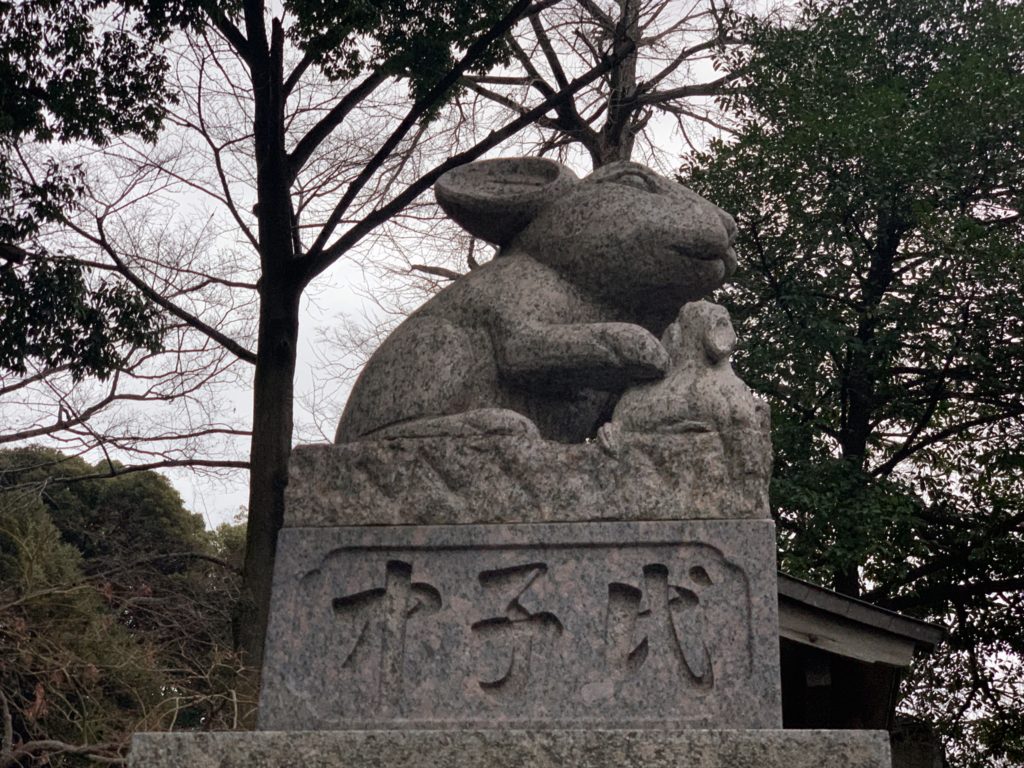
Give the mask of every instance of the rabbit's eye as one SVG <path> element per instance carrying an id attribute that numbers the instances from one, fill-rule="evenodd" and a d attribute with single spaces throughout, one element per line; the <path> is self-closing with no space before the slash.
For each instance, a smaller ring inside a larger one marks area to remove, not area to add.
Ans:
<path id="1" fill-rule="evenodd" d="M 637 171 L 626 171 L 603 179 L 600 182 L 621 184 L 635 188 L 647 192 L 656 194 L 660 192 L 657 182 L 653 179 Z"/>

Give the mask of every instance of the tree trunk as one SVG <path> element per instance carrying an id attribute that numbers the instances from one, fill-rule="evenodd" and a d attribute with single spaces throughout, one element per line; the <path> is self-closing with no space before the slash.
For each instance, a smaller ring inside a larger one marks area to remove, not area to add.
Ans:
<path id="1" fill-rule="evenodd" d="M 876 334 L 879 323 L 878 311 L 894 278 L 894 266 L 900 242 L 900 222 L 892 213 L 884 210 L 878 216 L 876 241 L 867 275 L 863 283 L 858 307 L 859 319 L 854 342 L 848 346 L 846 370 L 843 383 L 844 417 L 839 436 L 841 456 L 857 470 L 863 469 L 871 436 L 881 362 L 876 344 Z M 856 598 L 862 593 L 858 564 L 851 564 L 836 575 L 833 587 L 840 592 Z"/>
<path id="2" fill-rule="evenodd" d="M 242 598 L 240 602 L 236 640 L 257 677 L 262 666 L 278 531 L 282 528 L 293 424 L 293 386 L 296 360 L 299 303 L 304 282 L 298 258 L 285 140 L 283 54 L 284 33 L 279 19 L 272 20 L 270 41 L 265 38 L 262 1 L 248 0 L 246 7 L 247 30 L 255 48 L 250 61 L 254 100 L 254 145 L 257 168 L 257 208 L 261 277 L 259 282 L 260 312 L 254 380 L 254 396 L 250 466 L 250 490 Z"/>
<path id="3" fill-rule="evenodd" d="M 285 490 L 287 482 L 293 423 L 293 388 L 298 330 L 298 292 L 265 279 L 261 287 L 261 307 L 254 389 L 254 405 L 252 429 L 249 508 L 243 580 L 243 591 L 237 636 L 239 648 L 245 652 L 247 661 L 258 672 L 262 665 L 264 640 L 269 612 L 272 566 L 275 561 L 277 535 L 283 524 Z"/>
<path id="4" fill-rule="evenodd" d="M 596 147 L 589 147 L 594 169 L 618 161 L 625 161 L 631 159 L 638 127 L 634 115 L 637 92 L 637 72 L 638 48 L 611 70 L 607 103 L 607 119 L 597 137 Z M 640 34 L 639 25 L 640 4 L 637 0 L 618 0 L 619 14 L 615 30 L 613 51 L 631 42 L 637 45 Z"/>

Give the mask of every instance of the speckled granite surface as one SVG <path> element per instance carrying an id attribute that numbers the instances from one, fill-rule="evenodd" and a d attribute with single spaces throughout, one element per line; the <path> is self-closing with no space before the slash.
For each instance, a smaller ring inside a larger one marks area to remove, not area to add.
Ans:
<path id="1" fill-rule="evenodd" d="M 537 731 L 481 730 L 477 731 L 393 731 L 210 733 L 155 733 L 135 735 L 129 759 L 129 768 L 393 768 L 634 768 L 891 768 L 888 735 L 883 731 L 701 730 L 671 732 L 603 730 Z"/>
<path id="2" fill-rule="evenodd" d="M 526 419 L 547 439 L 579 443 L 600 428 L 617 396 L 631 385 L 660 378 L 668 369 L 669 355 L 658 340 L 684 303 L 705 297 L 725 282 L 737 266 L 733 243 L 738 230 L 731 216 L 684 186 L 634 162 L 610 163 L 579 181 L 568 168 L 542 158 L 506 158 L 481 161 L 454 168 L 435 185 L 439 202 L 455 221 L 501 246 L 500 255 L 447 285 L 390 333 L 367 362 L 350 393 L 335 436 L 338 443 L 410 434 L 464 434 L 467 419 L 478 422 L 481 410 L 502 409 Z"/>
<path id="3" fill-rule="evenodd" d="M 286 528 L 280 535 L 260 708 L 260 729 L 422 728 L 600 726 L 659 728 L 769 728 L 781 725 L 774 533 L 771 521 L 690 521 L 678 522 L 310 528 Z"/>
<path id="4" fill-rule="evenodd" d="M 734 454 L 728 463 L 718 432 L 622 435 L 614 455 L 596 443 L 568 444 L 518 437 L 414 438 L 297 447 L 291 456 L 285 526 L 389 525 L 622 520 L 767 518 L 771 454 L 767 436 L 758 429 L 734 436 Z"/>

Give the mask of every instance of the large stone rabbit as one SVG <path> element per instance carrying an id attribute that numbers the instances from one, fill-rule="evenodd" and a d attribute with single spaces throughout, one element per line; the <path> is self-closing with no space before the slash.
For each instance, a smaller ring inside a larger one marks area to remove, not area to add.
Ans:
<path id="1" fill-rule="evenodd" d="M 397 437 L 486 434 L 532 434 L 563 442 L 583 442 L 608 420 L 622 392 L 636 383 L 658 379 L 667 372 L 671 359 L 659 340 L 684 303 L 699 299 L 723 284 L 735 269 L 735 224 L 729 215 L 688 189 L 636 163 L 623 162 L 605 166 L 581 180 L 563 165 L 544 159 L 503 159 L 482 161 L 454 169 L 437 181 L 434 192 L 445 211 L 469 232 L 501 247 L 496 258 L 453 283 L 415 312 L 390 335 L 372 357 L 354 387 L 338 428 L 336 442 Z"/>

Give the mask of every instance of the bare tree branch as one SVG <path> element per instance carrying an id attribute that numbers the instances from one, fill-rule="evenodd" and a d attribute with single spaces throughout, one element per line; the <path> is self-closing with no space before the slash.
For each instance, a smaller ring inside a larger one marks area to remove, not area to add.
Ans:
<path id="1" fill-rule="evenodd" d="M 529 7 L 531 0 L 518 0 L 507 14 L 497 23 L 471 45 L 462 58 L 429 92 L 414 103 L 405 117 L 380 147 L 358 176 L 351 182 L 345 194 L 331 213 L 305 258 L 307 265 L 320 265 L 329 241 L 346 210 L 368 181 L 380 168 L 405 136 L 420 119 L 441 100 L 466 72 L 489 48 L 494 42 L 504 36 L 518 21 Z M 306 282 L 321 270 L 306 267 Z"/>
<path id="2" fill-rule="evenodd" d="M 358 105 L 382 83 L 388 78 L 379 68 L 344 95 L 326 115 L 303 136 L 289 155 L 290 176 L 292 182 L 317 148 L 329 134 L 339 126 L 351 112 Z"/>
<path id="3" fill-rule="evenodd" d="M 306 71 L 313 62 L 314 56 L 312 52 L 307 51 L 303 55 L 299 62 L 287 77 L 283 87 L 283 91 L 286 98 L 290 96 Z"/>
<path id="4" fill-rule="evenodd" d="M 96 218 L 98 234 L 93 235 L 74 224 L 69 225 L 80 235 L 101 248 L 114 263 L 120 273 L 150 300 L 176 317 L 214 340 L 241 360 L 255 365 L 256 355 L 226 335 L 164 297 L 134 273 L 120 257 L 105 236 L 102 219 Z"/>
<path id="5" fill-rule="evenodd" d="M 211 5 L 208 12 L 213 20 L 215 28 L 232 47 L 242 60 L 248 62 L 251 55 L 251 50 L 249 42 L 238 28 L 215 5 Z"/>
<path id="6" fill-rule="evenodd" d="M 424 273 L 443 278 L 452 282 L 462 276 L 459 272 L 441 267 L 435 266 L 414 264 L 410 268 L 410 270 Z"/>
<path id="7" fill-rule="evenodd" d="M 645 105 L 660 104 L 670 101 L 698 96 L 713 96 L 718 94 L 724 86 L 738 78 L 738 74 L 732 73 L 707 83 L 702 83 L 678 87 L 662 91 L 654 91 L 641 94 L 636 98 L 638 102 Z"/>
<path id="8" fill-rule="evenodd" d="M 335 259 L 362 239 L 365 235 L 390 218 L 431 186 L 442 175 L 449 170 L 479 157 L 548 111 L 560 100 L 567 99 L 610 69 L 623 56 L 627 55 L 633 48 L 631 44 L 618 51 L 602 64 L 570 83 L 567 90 L 556 94 L 498 130 L 492 131 L 489 136 L 470 149 L 453 156 L 408 186 L 406 190 L 381 207 L 364 217 L 329 247 L 319 252 L 312 250 L 305 257 L 308 261 L 306 272 L 307 282 L 328 267 Z"/>

